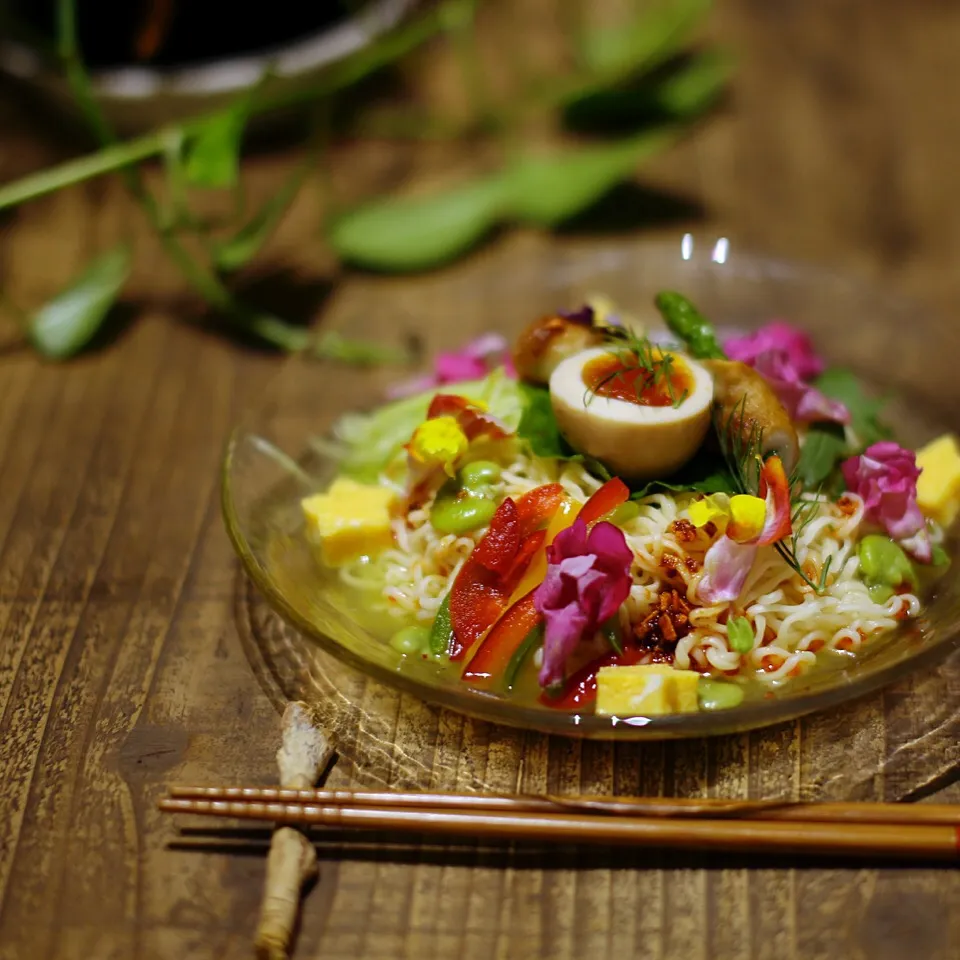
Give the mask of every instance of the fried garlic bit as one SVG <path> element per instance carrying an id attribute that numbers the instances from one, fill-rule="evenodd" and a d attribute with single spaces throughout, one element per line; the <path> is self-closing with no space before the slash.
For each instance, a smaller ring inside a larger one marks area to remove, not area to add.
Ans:
<path id="1" fill-rule="evenodd" d="M 257 956 L 262 960 L 287 960 L 303 886 L 317 875 L 317 858 L 313 844 L 299 829 L 281 825 L 274 832 L 268 857 L 266 882 L 255 940 Z M 282 741 L 277 757 L 281 788 L 308 789 L 314 785 L 333 755 L 333 744 L 327 733 L 317 725 L 307 703 L 289 702 L 282 717 Z"/>

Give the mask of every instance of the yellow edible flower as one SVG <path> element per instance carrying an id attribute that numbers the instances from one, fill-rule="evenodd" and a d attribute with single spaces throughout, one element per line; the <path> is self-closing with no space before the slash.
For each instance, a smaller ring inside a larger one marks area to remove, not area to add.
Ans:
<path id="1" fill-rule="evenodd" d="M 450 416 L 439 416 L 421 423 L 414 432 L 409 447 L 409 454 L 420 463 L 441 465 L 448 476 L 454 476 L 454 463 L 467 451 L 469 444 L 468 439 L 454 417 Z"/>
<path id="2" fill-rule="evenodd" d="M 758 536 L 763 528 L 766 514 L 766 504 L 764 499 L 749 495 L 736 495 L 731 498 L 730 505 L 730 511 L 731 521 L 727 532 L 733 539 L 743 542 L 751 540 Z"/>
<path id="3" fill-rule="evenodd" d="M 764 499 L 755 496 L 738 494 L 731 497 L 721 493 L 710 495 L 691 504 L 687 511 L 694 526 L 701 528 L 712 522 L 721 533 L 725 531 L 734 539 L 741 542 L 747 542 L 757 537 L 763 528 L 766 515 L 766 504 Z"/>
<path id="4" fill-rule="evenodd" d="M 712 522 L 720 531 L 724 530 L 730 517 L 730 498 L 725 494 L 720 493 L 709 495 L 691 504 L 688 510 L 690 520 L 696 527 L 701 528 Z"/>

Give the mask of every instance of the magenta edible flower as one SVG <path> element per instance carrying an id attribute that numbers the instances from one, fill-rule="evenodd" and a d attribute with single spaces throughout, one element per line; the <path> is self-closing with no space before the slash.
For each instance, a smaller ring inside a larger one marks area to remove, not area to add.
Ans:
<path id="1" fill-rule="evenodd" d="M 567 661 L 581 639 L 590 637 L 604 621 L 613 616 L 629 595 L 631 584 L 630 567 L 634 557 L 621 530 L 609 522 L 597 522 L 588 535 L 585 522 L 578 518 L 571 526 L 559 533 L 547 550 L 548 567 L 544 580 L 534 593 L 534 605 L 545 618 L 543 661 L 539 676 L 540 686 L 547 687 L 563 681 Z"/>
<path id="2" fill-rule="evenodd" d="M 413 378 L 394 385 L 387 390 L 388 398 L 393 399 L 413 395 L 439 386 L 484 378 L 495 366 L 503 365 L 508 375 L 515 378 L 516 374 L 505 338 L 499 334 L 487 333 L 466 344 L 460 351 L 442 352 L 437 356 L 433 373 Z"/>
<path id="3" fill-rule="evenodd" d="M 824 363 L 815 353 L 811 342 L 807 335 L 782 321 L 773 321 L 755 332 L 744 336 L 728 338 L 723 345 L 728 358 L 743 362 L 757 370 L 771 385 L 791 417 L 799 421 L 831 421 L 849 423 L 849 412 L 843 403 L 829 398 L 808 382 L 823 372 Z"/>
<path id="4" fill-rule="evenodd" d="M 865 505 L 865 517 L 885 530 L 888 534 L 921 562 L 931 562 L 932 547 L 923 516 L 917 502 L 917 480 L 921 471 L 917 466 L 915 454 L 892 441 L 883 441 L 874 444 L 859 456 L 848 459 L 842 465 L 843 476 L 848 489 L 862 498 Z"/>
<path id="5" fill-rule="evenodd" d="M 824 371 L 824 364 L 814 351 L 812 343 L 806 334 L 783 321 L 776 320 L 769 323 L 755 332 L 743 336 L 726 339 L 724 349 L 730 359 L 738 360 L 753 367 L 762 355 L 774 352 L 780 355 L 801 380 L 811 380 Z"/>

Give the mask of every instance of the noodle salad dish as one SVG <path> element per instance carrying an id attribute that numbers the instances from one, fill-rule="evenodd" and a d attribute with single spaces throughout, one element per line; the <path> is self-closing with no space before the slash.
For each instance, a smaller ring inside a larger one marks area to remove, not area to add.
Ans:
<path id="1" fill-rule="evenodd" d="M 425 660 L 455 684 L 559 711 L 628 718 L 730 708 L 765 695 L 811 670 L 842 669 L 902 621 L 920 618 L 924 598 L 949 564 L 944 538 L 960 507 L 960 447 L 948 434 L 915 451 L 901 447 L 881 418 L 881 403 L 866 394 L 848 370 L 827 368 L 805 333 L 780 320 L 751 332 L 723 337 L 687 298 L 665 291 L 654 299 L 666 329 L 653 333 L 599 298 L 574 311 L 534 319 L 512 344 L 492 333 L 437 359 L 433 374 L 396 386 L 382 407 L 341 417 L 328 444 L 338 471 L 331 485 L 301 501 L 305 527 L 317 559 L 317 589 L 334 582 L 361 624 L 405 659 Z"/>

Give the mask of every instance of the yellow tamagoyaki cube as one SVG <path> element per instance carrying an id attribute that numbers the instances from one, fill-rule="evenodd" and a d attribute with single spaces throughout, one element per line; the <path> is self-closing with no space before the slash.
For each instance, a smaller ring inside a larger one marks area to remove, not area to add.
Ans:
<path id="1" fill-rule="evenodd" d="M 359 556 L 372 554 L 389 546 L 392 541 L 389 510 L 394 494 L 383 487 L 361 484 L 346 478 L 338 478 L 327 491 L 304 499 L 301 504 L 310 538 L 318 544 L 323 561 L 330 566 L 339 566 Z"/>
<path id="2" fill-rule="evenodd" d="M 917 482 L 917 502 L 922 512 L 946 528 L 955 520 L 960 508 L 960 450 L 956 437 L 951 434 L 945 434 L 932 441 L 917 452 L 916 459 L 921 472 Z"/>
<path id="3" fill-rule="evenodd" d="M 699 676 L 696 672 L 676 669 L 666 664 L 614 666 L 601 667 L 597 675 L 597 694 L 595 708 L 597 715 L 646 716 L 698 711 L 699 705 L 697 692 Z"/>

